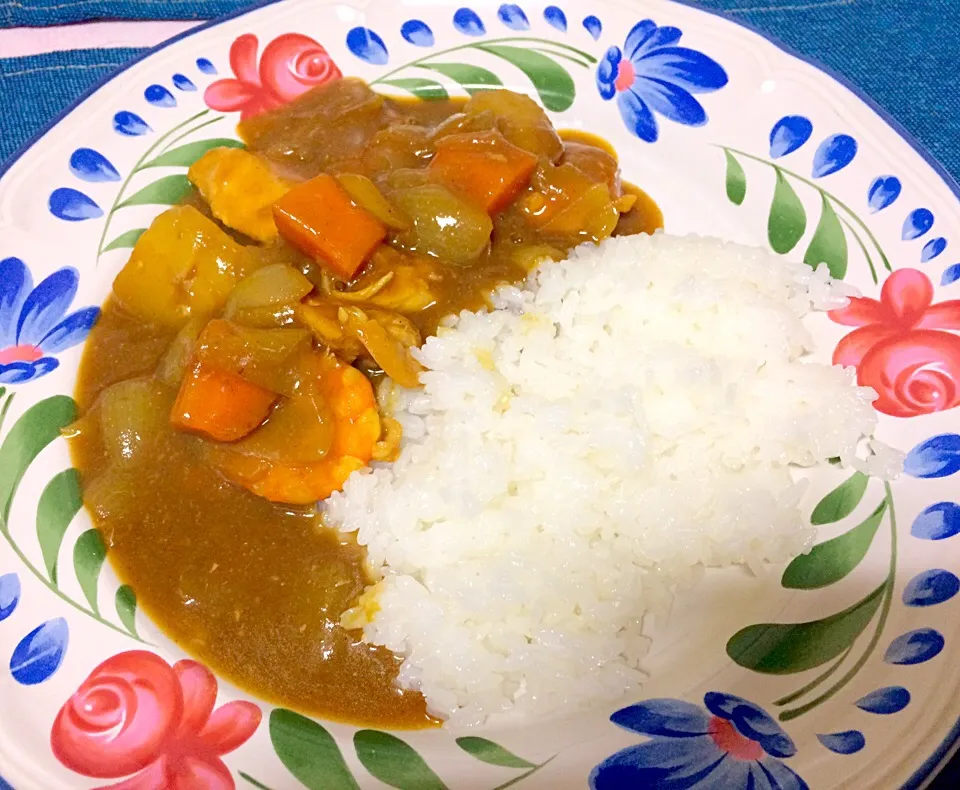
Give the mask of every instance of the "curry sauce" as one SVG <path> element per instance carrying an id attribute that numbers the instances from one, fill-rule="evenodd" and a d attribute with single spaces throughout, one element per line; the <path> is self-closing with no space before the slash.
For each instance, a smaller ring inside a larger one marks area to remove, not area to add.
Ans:
<path id="1" fill-rule="evenodd" d="M 269 702 L 327 718 L 383 727 L 414 728 L 433 725 L 420 694 L 395 687 L 400 659 L 341 627 L 340 619 L 369 583 L 362 549 L 349 537 L 323 527 L 308 494 L 285 496 L 284 481 L 349 444 L 324 422 L 345 419 L 321 389 L 286 435 L 277 431 L 283 410 L 302 397 L 317 360 L 327 360 L 371 398 L 378 377 L 417 364 L 402 355 L 435 331 L 443 315 L 482 307 L 492 287 L 521 280 L 545 257 L 561 258 L 576 244 L 612 235 L 653 231 L 663 223 L 660 211 L 643 191 L 621 183 L 616 160 L 603 140 L 579 133 L 558 134 L 533 102 L 501 90 L 464 101 L 409 102 L 386 99 L 355 80 L 342 80 L 240 126 L 248 149 L 190 169 L 199 192 L 157 219 L 136 247 L 87 342 L 75 394 L 82 414 L 70 443 L 87 504 L 119 577 L 134 588 L 140 607 L 166 635 L 225 678 Z M 346 192 L 350 206 L 365 205 L 382 227 L 354 275 L 345 275 L 273 226 L 269 201 L 327 173 L 337 180 L 328 190 L 359 186 L 367 192 Z M 266 416 L 247 438 L 217 434 L 177 417 L 187 380 L 210 361 L 213 325 L 247 343 L 230 377 L 259 392 Z M 439 185 L 430 163 L 449 135 L 464 147 L 525 160 L 529 175 L 481 209 L 457 188 Z M 375 414 L 370 445 L 342 475 L 372 459 L 390 460 L 389 419 Z M 260 301 L 239 285 L 255 277 L 277 291 Z M 290 472 L 276 487 L 257 486 L 261 469 Z M 232 476 L 223 459 L 246 463 L 252 477 Z M 309 457 L 312 435 L 317 437 L 316 458 Z M 460 222 L 462 234 L 446 232 Z"/>

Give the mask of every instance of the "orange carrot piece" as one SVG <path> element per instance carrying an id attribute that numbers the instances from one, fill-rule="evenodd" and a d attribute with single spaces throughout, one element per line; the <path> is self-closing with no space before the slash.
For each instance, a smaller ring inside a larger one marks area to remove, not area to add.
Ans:
<path id="1" fill-rule="evenodd" d="M 489 133 L 485 135 L 456 136 L 439 141 L 437 151 L 428 169 L 439 180 L 456 190 L 489 213 L 496 213 L 512 202 L 527 185 L 538 163 L 538 157 L 510 143 L 498 133 Z"/>
<path id="2" fill-rule="evenodd" d="M 323 174 L 293 188 L 273 205 L 274 218 L 280 235 L 300 251 L 328 267 L 341 278 L 349 281 L 387 235 L 387 228 L 368 212 L 354 204 L 347 193 L 332 176 Z"/>
<path id="3" fill-rule="evenodd" d="M 179 430 L 201 433 L 215 440 L 226 442 L 236 441 L 254 430 L 265 420 L 278 397 L 275 393 L 246 380 L 233 373 L 222 371 L 197 363 L 184 379 L 170 415 L 172 425 Z"/>

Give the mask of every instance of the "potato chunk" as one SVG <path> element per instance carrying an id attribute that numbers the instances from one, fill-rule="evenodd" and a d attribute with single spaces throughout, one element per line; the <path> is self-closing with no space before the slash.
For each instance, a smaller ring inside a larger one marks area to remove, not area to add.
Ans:
<path id="1" fill-rule="evenodd" d="M 211 220 L 191 206 L 180 206 L 168 210 L 156 218 L 151 226 L 140 238 L 134 248 L 130 259 L 114 280 L 113 289 L 118 302 L 129 312 L 146 322 L 179 329 L 194 315 L 210 315 L 221 309 L 237 282 L 257 266 L 255 257 L 231 238 Z"/>

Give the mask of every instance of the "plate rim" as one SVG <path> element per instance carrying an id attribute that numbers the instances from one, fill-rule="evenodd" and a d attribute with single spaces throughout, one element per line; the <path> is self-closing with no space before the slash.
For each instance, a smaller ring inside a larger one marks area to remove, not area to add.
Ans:
<path id="1" fill-rule="evenodd" d="M 784 54 L 801 62 L 829 78 L 850 92 L 865 105 L 923 160 L 941 180 L 954 197 L 960 200 L 960 181 L 951 174 L 908 129 L 867 93 L 844 75 L 816 58 L 807 55 L 749 22 L 733 16 L 719 9 L 701 5 L 694 0 L 652 0 L 656 4 L 681 6 L 722 20 L 752 33 Z M 202 22 L 160 42 L 121 64 L 115 70 L 96 81 L 73 101 L 44 124 L 0 164 L 0 181 L 36 145 L 68 116 L 104 87 L 138 64 L 182 40 L 269 6 L 290 1 L 286 0 L 256 0 L 233 11 Z M 901 786 L 899 790 L 921 790 L 926 789 L 952 758 L 960 754 L 960 718 L 957 718 L 945 737 Z M 625 0 L 600 0 L 604 3 L 623 6 Z"/>

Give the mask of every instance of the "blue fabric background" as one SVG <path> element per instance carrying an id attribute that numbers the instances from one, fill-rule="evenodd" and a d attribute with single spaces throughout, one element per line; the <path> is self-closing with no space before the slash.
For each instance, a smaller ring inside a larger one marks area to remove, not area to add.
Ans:
<path id="1" fill-rule="evenodd" d="M 777 39 L 807 57 L 819 61 L 861 89 L 904 126 L 960 181 L 960 45 L 957 36 L 960 26 L 960 0 L 695 0 L 692 4 L 724 13 Z M 143 50 L 85 50 L 19 58 L 0 58 L 0 163 L 7 158 L 84 91 Z M 206 19 L 241 8 L 249 3 L 232 0 L 0 0 L 0 27 L 61 24 L 92 19 Z M 931 790 L 946 790 L 960 787 L 960 764 L 956 762 L 931 786 Z"/>
<path id="2" fill-rule="evenodd" d="M 250 0 L 239 2 L 235 0 L 0 0 L 0 27 L 56 25 L 98 19 L 160 19 L 181 20 L 210 19 L 250 4 Z"/>
<path id="3" fill-rule="evenodd" d="M 142 49 L 110 49 L 106 50 L 84 50 L 25 57 L 0 59 L 0 156 L 1 163 L 92 85 L 110 75 L 119 65 L 141 53 Z"/>

